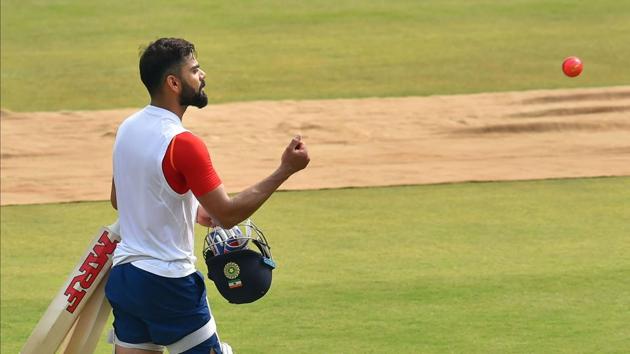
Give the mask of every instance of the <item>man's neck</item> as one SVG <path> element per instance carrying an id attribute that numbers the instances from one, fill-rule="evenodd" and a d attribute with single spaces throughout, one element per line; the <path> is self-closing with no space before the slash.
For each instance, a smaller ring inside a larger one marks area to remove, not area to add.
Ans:
<path id="1" fill-rule="evenodd" d="M 158 98 L 152 98 L 150 104 L 153 106 L 165 109 L 170 111 L 177 115 L 181 121 L 183 118 L 183 116 L 187 108 L 187 106 L 182 106 L 177 103 L 178 102 L 162 100 Z"/>

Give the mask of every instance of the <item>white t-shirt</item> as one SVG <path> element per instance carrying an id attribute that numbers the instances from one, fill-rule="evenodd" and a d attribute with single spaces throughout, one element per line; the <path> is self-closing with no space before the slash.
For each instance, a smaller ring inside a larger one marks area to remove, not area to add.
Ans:
<path id="1" fill-rule="evenodd" d="M 194 227 L 198 202 L 190 190 L 181 196 L 168 185 L 162 170 L 162 161 L 173 136 L 186 131 L 177 115 L 167 110 L 150 105 L 125 120 L 118 129 L 113 154 L 113 168 L 121 236 L 121 241 L 114 252 L 113 265 L 131 262 L 134 266 L 161 276 L 174 278 L 186 276 L 195 272 L 194 239 Z"/>

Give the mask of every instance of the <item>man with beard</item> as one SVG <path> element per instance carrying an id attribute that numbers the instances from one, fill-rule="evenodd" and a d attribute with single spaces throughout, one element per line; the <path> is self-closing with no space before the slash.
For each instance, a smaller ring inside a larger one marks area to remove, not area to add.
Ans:
<path id="1" fill-rule="evenodd" d="M 292 139 L 282 154 L 280 165 L 271 175 L 232 197 L 227 194 L 219 177 L 214 169 L 207 149 L 203 141 L 183 127 L 182 118 L 188 106 L 203 107 L 209 102 L 204 90 L 206 76 L 197 61 L 194 45 L 182 39 L 161 37 L 145 49 L 140 58 L 140 76 L 151 97 L 150 104 L 124 121 L 118 129 L 113 154 L 112 206 L 118 210 L 121 238 L 113 257 L 113 266 L 106 287 L 106 295 L 112 306 L 114 315 L 114 341 L 117 354 L 162 353 L 165 347 L 172 353 L 230 354 L 232 348 L 219 340 L 214 319 L 208 306 L 203 275 L 195 269 L 194 242 L 194 223 L 230 228 L 252 215 L 286 179 L 308 165 L 309 158 L 306 146 L 299 136 Z"/>

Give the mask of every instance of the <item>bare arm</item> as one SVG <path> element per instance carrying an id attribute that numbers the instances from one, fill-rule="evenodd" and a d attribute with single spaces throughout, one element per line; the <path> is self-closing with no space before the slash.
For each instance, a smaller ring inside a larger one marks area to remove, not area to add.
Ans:
<path id="1" fill-rule="evenodd" d="M 112 206 L 116 211 L 117 209 L 117 205 L 116 190 L 114 180 L 112 177 L 111 191 L 110 194 L 110 201 Z"/>
<path id="2" fill-rule="evenodd" d="M 230 228 L 252 215 L 280 186 L 285 181 L 293 174 L 305 168 L 308 164 L 310 160 L 306 146 L 298 135 L 298 137 L 293 138 L 283 153 L 280 166 L 270 175 L 266 178 L 241 192 L 233 197 L 229 196 L 222 185 L 198 198 L 201 205 L 211 219 L 214 224 L 219 225 L 225 228 Z M 202 225 L 211 226 L 201 221 L 199 215 L 203 216 L 203 211 L 198 211 L 198 220 Z"/>

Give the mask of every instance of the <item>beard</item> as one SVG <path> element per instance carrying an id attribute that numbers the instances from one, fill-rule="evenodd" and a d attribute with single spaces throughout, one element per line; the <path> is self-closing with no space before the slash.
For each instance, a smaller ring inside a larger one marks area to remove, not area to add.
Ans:
<path id="1" fill-rule="evenodd" d="M 205 82 L 202 82 L 198 91 L 195 91 L 191 86 L 184 82 L 182 84 L 182 92 L 180 96 L 180 106 L 194 106 L 198 108 L 204 108 L 208 103 L 208 98 L 203 89 L 205 86 Z"/>

